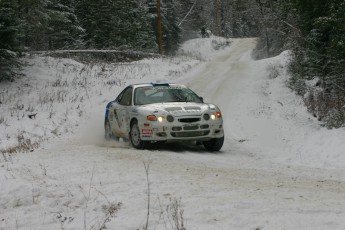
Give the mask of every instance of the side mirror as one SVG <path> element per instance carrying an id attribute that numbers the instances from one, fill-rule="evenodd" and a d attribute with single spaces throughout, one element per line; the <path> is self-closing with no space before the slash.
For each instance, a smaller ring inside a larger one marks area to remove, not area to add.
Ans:
<path id="1" fill-rule="evenodd" d="M 204 101 L 203 97 L 198 96 L 200 97 L 198 98 L 202 101 L 200 102 L 204 102 Z"/>

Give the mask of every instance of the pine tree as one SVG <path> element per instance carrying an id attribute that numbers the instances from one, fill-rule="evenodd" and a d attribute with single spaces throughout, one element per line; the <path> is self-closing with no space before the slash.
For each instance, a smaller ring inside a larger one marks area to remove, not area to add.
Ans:
<path id="1" fill-rule="evenodd" d="M 287 49 L 291 49 L 291 39 L 294 39 L 296 36 L 296 17 L 293 6 L 290 0 L 256 0 L 257 10 L 257 16 L 259 24 L 260 36 L 260 40 L 257 48 L 262 50 L 262 52 L 258 53 L 258 58 L 264 58 L 273 56 L 277 55 L 283 51 Z"/>
<path id="2" fill-rule="evenodd" d="M 82 37 L 84 34 L 84 29 L 80 25 L 78 20 L 74 12 L 74 7 L 71 0 L 50 0 L 47 5 L 47 12 L 49 16 L 48 24 L 46 30 L 48 42 L 48 49 L 50 50 L 54 49 L 69 48 L 79 48 L 83 46 Z"/>
<path id="3" fill-rule="evenodd" d="M 332 73 L 343 76 L 341 78 L 342 82 L 341 87 L 345 88 L 345 31 L 345 1 L 335 0 L 330 4 L 330 20 L 332 23 L 330 40 L 329 49 L 330 51 L 328 56 L 332 57 L 334 62 L 339 64 L 336 66 L 334 66 Z"/>
<path id="4" fill-rule="evenodd" d="M 0 38 L 1 36 L 0 45 L 0 49 L 4 49 L 11 50 L 13 51 L 18 50 L 18 41 L 19 23 L 18 19 L 16 15 L 16 1 L 14 0 L 4 0 L 0 1 Z"/>
<path id="5" fill-rule="evenodd" d="M 180 20 L 179 25 L 181 29 L 182 35 L 181 33 L 182 40 L 185 40 L 201 36 L 202 31 L 205 32 L 206 30 L 213 29 L 215 24 L 214 18 L 211 18 L 211 12 L 213 12 L 213 6 L 212 1 L 206 0 L 178 0 L 177 9 L 176 11 L 179 15 Z"/>
<path id="6" fill-rule="evenodd" d="M 152 31 L 154 31 L 155 37 L 155 41 L 157 45 L 159 43 L 158 38 L 158 26 L 157 7 L 157 0 L 148 0 L 146 1 L 147 9 L 147 18 L 149 19 L 149 23 L 151 27 Z M 164 31 L 163 32 L 164 34 Z"/>
<path id="7" fill-rule="evenodd" d="M 161 11 L 162 23 L 163 43 L 163 47 L 164 53 L 169 55 L 175 53 L 178 49 L 181 43 L 181 37 L 182 31 L 179 25 L 180 21 L 181 22 L 179 9 L 181 9 L 180 4 L 177 0 L 161 0 Z M 147 14 L 150 21 L 151 28 L 155 32 L 156 36 L 156 42 L 158 45 L 158 34 L 157 27 L 158 23 L 157 18 L 157 0 L 147 0 L 147 7 L 148 9 Z"/>
<path id="8" fill-rule="evenodd" d="M 344 43 L 345 19 L 345 4 L 343 0 L 339 0 L 323 1 L 319 0 L 309 1 L 295 0 L 295 5 L 300 19 L 298 24 L 301 36 L 297 38 L 294 50 L 294 58 L 291 64 L 292 75 L 291 84 L 300 94 L 304 95 L 309 92 L 308 96 L 306 99 L 309 109 L 321 119 L 329 127 L 337 127 L 344 126 L 345 122 L 345 47 Z M 318 93 L 310 93 L 310 88 L 306 86 L 305 82 L 312 79 L 317 82 Z"/>
<path id="9" fill-rule="evenodd" d="M 163 6 L 163 11 L 162 9 L 163 16 L 163 20 L 164 42 L 164 49 L 166 54 L 175 54 L 176 52 L 179 48 L 181 41 L 181 29 L 178 24 L 180 20 L 178 16 L 177 9 L 179 8 L 177 4 L 178 4 L 177 1 L 173 0 L 165 0 Z"/>
<path id="10" fill-rule="evenodd" d="M 115 37 L 117 46 L 122 46 L 124 45 L 129 47 L 138 49 L 151 51 L 155 48 L 154 35 L 153 31 L 150 26 L 147 17 L 147 10 L 144 3 L 140 1 L 134 0 L 116 0 L 115 3 L 115 8 L 117 11 L 115 23 L 116 23 Z"/>
<path id="11" fill-rule="evenodd" d="M 2 0 L 0 3 L 0 64 L 0 81 L 5 80 L 12 80 L 16 74 L 16 69 L 21 65 L 17 60 L 17 53 L 20 48 L 19 42 L 20 28 L 19 22 L 16 11 L 17 9 L 17 5 L 15 0 Z"/>
<path id="12" fill-rule="evenodd" d="M 89 48 L 132 48 L 142 50 L 152 51 L 155 47 L 154 34 L 149 24 L 146 5 L 140 1 L 132 0 L 105 0 L 101 1 L 83 0 L 77 0 L 76 5 L 76 11 L 82 25 L 85 29 L 86 33 L 85 39 Z"/>
<path id="13" fill-rule="evenodd" d="M 22 40 L 21 42 L 26 49 L 31 50 L 48 50 L 48 45 L 46 33 L 50 17 L 47 11 L 47 5 L 48 0 L 21 0 L 19 4 L 18 14 L 22 23 Z"/>
<path id="14" fill-rule="evenodd" d="M 154 52 L 157 50 L 157 45 L 155 41 L 155 35 L 150 23 L 150 15 L 148 14 L 149 10 L 144 0 L 138 2 L 138 14 L 141 22 L 141 26 L 138 31 L 138 35 L 137 35 L 139 39 L 137 44 L 136 47 L 140 47 L 145 50 L 149 51 Z"/>

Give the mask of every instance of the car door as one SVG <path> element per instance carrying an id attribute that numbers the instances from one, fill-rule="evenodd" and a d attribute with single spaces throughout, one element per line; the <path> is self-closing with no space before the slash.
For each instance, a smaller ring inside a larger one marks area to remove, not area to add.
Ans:
<path id="1" fill-rule="evenodd" d="M 132 96 L 133 88 L 131 87 L 127 87 L 118 97 L 116 101 L 113 106 L 113 111 L 112 109 L 114 120 L 115 134 L 122 137 L 127 137 L 127 136 L 129 132 L 129 123 L 130 119 L 129 115 L 129 111 L 132 105 Z"/>

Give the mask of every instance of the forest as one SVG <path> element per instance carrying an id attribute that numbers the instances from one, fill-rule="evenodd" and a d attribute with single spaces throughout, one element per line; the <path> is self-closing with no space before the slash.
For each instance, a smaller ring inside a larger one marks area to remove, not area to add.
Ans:
<path id="1" fill-rule="evenodd" d="M 291 73 L 290 87 L 303 97 L 309 111 L 329 128 L 345 126 L 345 0 L 180 0 L 102 0 L 98 1 L 88 0 L 0 0 L 0 81 L 12 81 L 21 74 L 20 67 L 24 64 L 21 59 L 25 54 L 36 51 L 69 50 L 114 50 L 137 51 L 169 55 L 175 55 L 183 41 L 199 37 L 218 36 L 229 38 L 258 37 L 258 44 L 253 58 L 259 59 L 272 57 L 286 50 L 291 50 L 291 60 L 289 68 Z"/>

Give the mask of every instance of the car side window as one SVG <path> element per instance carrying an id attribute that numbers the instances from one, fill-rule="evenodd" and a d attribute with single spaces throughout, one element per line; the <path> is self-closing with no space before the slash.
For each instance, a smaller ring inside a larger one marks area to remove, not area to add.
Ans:
<path id="1" fill-rule="evenodd" d="M 130 88 L 127 88 L 120 94 L 118 98 L 118 102 L 120 105 L 129 106 L 131 105 L 132 99 L 132 91 L 133 91 L 132 87 L 128 87 Z"/>

